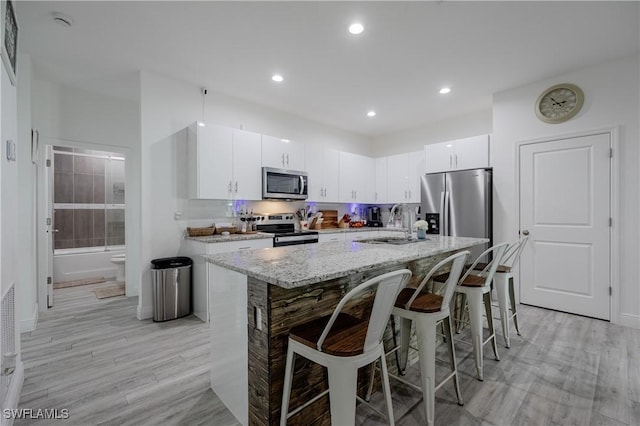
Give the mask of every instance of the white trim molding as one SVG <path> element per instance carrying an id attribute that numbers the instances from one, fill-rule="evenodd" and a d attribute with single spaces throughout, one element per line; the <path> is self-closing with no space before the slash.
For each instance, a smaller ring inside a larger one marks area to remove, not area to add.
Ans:
<path id="1" fill-rule="evenodd" d="M 36 302 L 34 309 L 30 318 L 21 320 L 19 322 L 19 329 L 21 333 L 29 332 L 35 330 L 38 322 L 39 316 L 39 308 Z"/>
<path id="2" fill-rule="evenodd" d="M 618 321 L 614 322 L 617 324 L 628 327 L 636 329 L 640 329 L 640 315 L 636 315 L 623 313 L 620 313 L 618 317 Z"/>

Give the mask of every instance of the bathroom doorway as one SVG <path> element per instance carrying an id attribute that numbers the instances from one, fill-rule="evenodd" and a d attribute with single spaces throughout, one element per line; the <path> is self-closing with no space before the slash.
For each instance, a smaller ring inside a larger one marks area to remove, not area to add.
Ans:
<path id="1" fill-rule="evenodd" d="M 58 299 L 67 303 L 88 303 L 92 298 L 107 299 L 125 296 L 125 208 L 125 153 L 88 147 L 60 144 L 46 145 L 43 171 L 46 176 L 38 181 L 44 185 L 43 190 L 47 216 L 46 270 L 46 292 L 40 291 L 41 296 L 46 294 L 46 306 L 51 309 Z"/>

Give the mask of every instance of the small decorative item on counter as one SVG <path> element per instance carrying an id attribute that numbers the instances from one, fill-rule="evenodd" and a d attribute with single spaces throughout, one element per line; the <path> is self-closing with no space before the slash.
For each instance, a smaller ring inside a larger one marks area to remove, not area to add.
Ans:
<path id="1" fill-rule="evenodd" d="M 309 225 L 307 221 L 305 220 L 300 220 L 300 229 L 303 230 L 307 230 L 309 229 Z"/>
<path id="2" fill-rule="evenodd" d="M 365 226 L 365 225 L 364 221 L 355 221 L 350 222 L 350 227 L 353 228 L 359 228 Z"/>
<path id="3" fill-rule="evenodd" d="M 339 221 L 338 223 L 338 227 L 341 228 L 348 228 L 351 220 L 351 216 L 350 215 L 345 213 Z"/>
<path id="4" fill-rule="evenodd" d="M 426 231 L 428 230 L 429 226 L 428 222 L 424 220 L 419 220 L 414 223 L 414 227 L 416 230 L 417 238 L 420 239 L 426 239 Z"/>

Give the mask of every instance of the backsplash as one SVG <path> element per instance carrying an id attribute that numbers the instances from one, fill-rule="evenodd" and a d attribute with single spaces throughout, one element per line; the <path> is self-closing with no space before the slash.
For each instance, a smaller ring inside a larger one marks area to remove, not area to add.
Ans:
<path id="1" fill-rule="evenodd" d="M 238 213 L 244 211 L 259 213 L 292 213 L 306 205 L 311 206 L 312 211 L 325 210 L 338 210 L 338 218 L 347 213 L 353 217 L 362 214 L 364 220 L 366 217 L 368 204 L 343 203 L 320 203 L 300 201 L 236 201 L 190 199 L 185 201 L 182 213 L 182 219 L 190 226 L 208 226 L 212 223 L 229 222 L 234 222 Z M 387 222 L 392 204 L 380 204 L 383 223 Z M 409 206 L 417 207 L 418 203 Z"/>

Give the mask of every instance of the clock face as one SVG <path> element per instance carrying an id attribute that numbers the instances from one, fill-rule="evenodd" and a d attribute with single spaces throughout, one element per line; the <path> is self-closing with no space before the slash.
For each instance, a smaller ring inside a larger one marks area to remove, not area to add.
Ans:
<path id="1" fill-rule="evenodd" d="M 584 98 L 582 91 L 577 86 L 569 84 L 560 84 L 550 88 L 541 94 L 536 103 L 536 114 L 541 120 L 550 123 L 559 123 L 567 120 L 576 115 L 582 106 Z"/>

